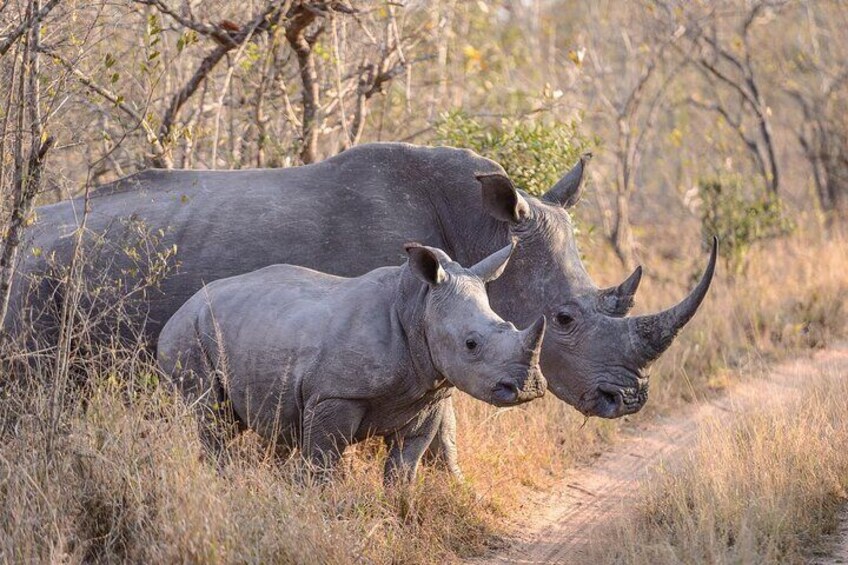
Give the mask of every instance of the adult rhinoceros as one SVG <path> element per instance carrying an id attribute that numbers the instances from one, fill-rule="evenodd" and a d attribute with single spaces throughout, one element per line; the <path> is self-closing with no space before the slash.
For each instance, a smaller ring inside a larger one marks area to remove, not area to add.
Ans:
<path id="1" fill-rule="evenodd" d="M 138 317 L 144 320 L 152 344 L 169 317 L 205 283 L 282 262 L 305 266 L 343 276 L 355 276 L 381 266 L 402 263 L 402 244 L 410 240 L 441 248 L 461 264 L 474 264 L 516 239 L 516 251 L 506 271 L 489 289 L 492 308 L 505 319 L 525 328 L 541 314 L 549 319 L 540 364 L 553 393 L 586 415 L 613 418 L 638 411 L 647 400 L 648 380 L 644 369 L 663 352 L 696 311 L 710 286 L 715 264 L 715 245 L 703 278 L 689 296 L 671 309 L 653 315 L 625 318 L 642 274 L 640 268 L 618 287 L 599 289 L 581 263 L 568 210 L 579 198 L 585 163 L 583 159 L 540 199 L 517 190 L 499 165 L 468 150 L 443 147 L 433 148 L 397 143 L 360 145 L 317 164 L 287 169 L 223 171 L 145 170 L 100 188 L 91 197 L 87 229 L 115 247 L 117 254 L 101 253 L 95 270 L 112 278 L 132 276 L 134 261 L 121 251 L 130 217 L 164 233 L 161 245 L 177 245 L 178 272 L 162 281 L 160 296 L 149 298 Z M 39 207 L 30 245 L 40 253 L 27 255 L 21 274 L 46 271 L 50 260 L 68 262 L 75 238 L 67 237 L 77 226 L 84 206 L 80 199 Z M 455 469 L 452 419 L 446 418 L 438 439 L 446 448 L 450 466 Z M 43 283 L 23 319 L 32 318 L 56 292 Z M 25 285 L 17 283 L 17 304 Z"/>

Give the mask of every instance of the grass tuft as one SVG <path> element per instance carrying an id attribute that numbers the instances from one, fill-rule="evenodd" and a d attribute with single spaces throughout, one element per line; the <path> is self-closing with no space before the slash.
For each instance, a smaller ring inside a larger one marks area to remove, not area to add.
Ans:
<path id="1" fill-rule="evenodd" d="M 800 391 L 787 401 L 765 399 L 751 411 L 730 421 L 726 418 L 706 422 L 697 445 L 678 466 L 657 472 L 644 483 L 644 498 L 634 517 L 617 526 L 612 534 L 617 543 L 594 548 L 602 562 L 640 563 L 804 563 L 836 527 L 838 513 L 848 499 L 848 430 L 843 421 L 848 408 L 848 383 L 841 372 L 831 368 L 799 385 Z"/>

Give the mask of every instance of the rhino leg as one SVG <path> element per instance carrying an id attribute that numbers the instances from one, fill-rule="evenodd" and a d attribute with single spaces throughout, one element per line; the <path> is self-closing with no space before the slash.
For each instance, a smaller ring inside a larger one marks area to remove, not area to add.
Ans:
<path id="1" fill-rule="evenodd" d="M 192 406 L 197 415 L 199 436 L 206 454 L 214 461 L 218 462 L 227 445 L 235 436 L 244 431 L 245 427 L 234 411 L 222 382 L 222 376 L 202 346 L 198 343 L 184 354 L 178 356 L 179 360 L 173 363 L 177 373 L 172 382 L 189 406 Z"/>
<path id="2" fill-rule="evenodd" d="M 197 409 L 199 413 L 199 433 L 201 441 L 206 451 L 218 461 L 228 444 L 239 434 L 244 431 L 245 427 L 235 412 L 231 403 L 217 375 L 210 384 L 207 390 L 199 400 L 197 404 Z"/>
<path id="3" fill-rule="evenodd" d="M 458 462 L 458 453 L 456 441 L 457 430 L 455 413 L 451 396 L 442 401 L 443 406 L 440 424 L 438 429 L 424 456 L 425 463 L 434 465 L 446 469 L 458 480 L 463 481 L 464 477 Z"/>
<path id="4" fill-rule="evenodd" d="M 303 455 L 312 468 L 321 476 L 334 467 L 345 448 L 352 440 L 361 423 L 365 411 L 362 405 L 357 401 L 338 398 L 332 398 L 315 402 L 309 401 L 304 411 L 303 428 Z"/>
<path id="5" fill-rule="evenodd" d="M 425 452 L 434 440 L 438 433 L 445 413 L 446 401 L 442 401 L 432 407 L 427 414 L 415 419 L 407 426 L 398 431 L 395 435 L 385 438 L 389 451 L 384 470 L 384 484 L 389 485 L 399 482 L 403 483 L 412 481 L 416 475 L 418 466 Z"/>

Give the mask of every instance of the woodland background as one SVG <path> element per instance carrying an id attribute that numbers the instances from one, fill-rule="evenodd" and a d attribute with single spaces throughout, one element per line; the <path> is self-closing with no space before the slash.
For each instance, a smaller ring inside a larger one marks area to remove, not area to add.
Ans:
<path id="1" fill-rule="evenodd" d="M 0 0 L 0 217 L 3 221 L 0 291 L 4 317 L 12 270 L 22 254 L 36 252 L 21 243 L 38 205 L 85 194 L 96 186 L 148 167 L 221 169 L 294 166 L 314 162 L 370 140 L 466 146 L 501 163 L 520 187 L 539 194 L 587 152 L 593 153 L 589 189 L 575 212 L 587 266 L 599 283 L 621 281 L 626 268 L 643 262 L 647 269 L 638 310 L 662 308 L 684 294 L 704 264 L 703 242 L 719 234 L 724 263 L 703 310 L 657 367 L 646 419 L 720 390 L 746 369 L 791 353 L 824 346 L 844 334 L 848 281 L 843 223 L 848 211 L 848 6 L 842 0 L 431 1 Z M 464 398 L 460 407 L 460 446 L 470 485 L 458 485 L 434 470 L 406 492 L 385 493 L 379 483 L 379 446 L 364 448 L 349 458 L 347 476 L 332 487 L 301 487 L 256 444 L 245 439 L 223 475 L 200 463 L 192 424 L 183 407 L 157 386 L 156 370 L 140 349 L 121 345 L 95 355 L 72 349 L 70 336 L 59 348 L 42 351 L 40 368 L 3 382 L 0 406 L 0 557 L 11 560 L 185 560 L 214 561 L 313 560 L 430 561 L 480 553 L 499 534 L 525 489 L 541 489 L 569 466 L 615 440 L 619 422 L 584 421 L 573 410 L 552 399 L 526 410 L 495 411 Z M 778 558 L 797 558 L 829 525 L 848 484 L 848 456 L 826 463 L 843 474 L 830 491 L 801 486 L 809 512 L 790 529 L 762 533 L 730 510 L 721 526 L 783 549 Z M 30 355 L 3 337 L 3 363 Z M 87 328 L 69 312 L 65 336 Z M 677 557 L 704 560 L 695 548 Z"/>

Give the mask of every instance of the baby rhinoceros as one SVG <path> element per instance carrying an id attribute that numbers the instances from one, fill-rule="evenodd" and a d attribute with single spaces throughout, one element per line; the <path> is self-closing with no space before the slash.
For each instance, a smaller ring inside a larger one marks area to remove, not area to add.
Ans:
<path id="1" fill-rule="evenodd" d="M 201 437 L 208 448 L 219 450 L 229 435 L 249 427 L 279 445 L 300 447 L 305 458 L 323 470 L 336 462 L 345 446 L 372 435 L 383 436 L 390 448 L 385 468 L 385 481 L 413 479 L 422 455 L 438 430 L 453 386 L 495 406 L 511 406 L 543 396 L 547 385 L 538 365 L 545 324 L 544 316 L 521 332 L 490 309 L 484 284 L 500 276 L 513 249 L 510 245 L 466 270 L 441 250 L 416 244 L 405 245 L 409 261 L 398 267 L 383 267 L 356 278 L 343 278 L 296 266 L 278 265 L 210 283 L 181 307 L 164 327 L 158 342 L 158 362 L 188 402 L 201 410 Z"/>

